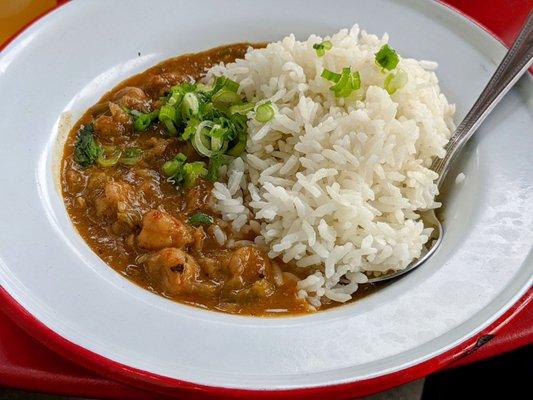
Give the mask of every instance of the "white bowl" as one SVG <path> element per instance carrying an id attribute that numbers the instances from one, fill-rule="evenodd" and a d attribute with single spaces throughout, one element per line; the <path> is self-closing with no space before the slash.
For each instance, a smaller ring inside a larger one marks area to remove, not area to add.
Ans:
<path id="1" fill-rule="evenodd" d="M 352 304 L 306 316 L 265 319 L 228 315 L 200 310 L 159 297 L 124 279 L 95 255 L 71 226 L 57 184 L 57 150 L 61 143 L 59 117 L 66 112 L 75 120 L 106 91 L 127 77 L 169 57 L 234 42 L 274 41 L 293 31 L 299 39 L 312 33 L 329 34 L 356 23 L 373 34 L 390 33 L 392 45 L 405 56 L 438 61 L 441 86 L 450 101 L 457 104 L 457 122 L 465 115 L 506 50 L 502 45 L 472 22 L 438 3 L 421 1 L 330 2 L 316 1 L 216 1 L 188 2 L 164 0 L 117 2 L 102 1 L 73 1 L 38 21 L 14 40 L 0 55 L 0 134 L 3 140 L 0 149 L 0 277 L 4 302 L 26 328 L 60 352 L 92 368 L 119 379 L 179 394 L 182 389 L 233 396 L 259 390 L 254 396 L 290 395 L 294 397 L 341 393 L 349 388 L 355 396 L 358 387 L 370 388 L 379 376 L 383 387 L 436 368 L 450 350 L 479 334 L 514 305 L 531 285 L 533 266 L 531 253 L 533 213 L 532 127 L 533 81 L 529 75 L 520 81 L 484 124 L 465 151 L 455 172 L 464 171 L 467 180 L 451 189 L 446 207 L 446 235 L 439 251 L 424 266 L 377 293 Z"/>

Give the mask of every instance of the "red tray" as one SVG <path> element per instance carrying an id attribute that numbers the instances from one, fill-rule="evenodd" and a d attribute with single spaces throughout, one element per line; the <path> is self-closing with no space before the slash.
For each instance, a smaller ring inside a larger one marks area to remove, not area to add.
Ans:
<path id="1" fill-rule="evenodd" d="M 5 313 L 0 313 L 0 386 L 58 394 L 86 397 L 122 399 L 162 399 L 163 397 L 110 380 L 65 359 L 31 337 L 31 332 L 26 332 L 20 328 Z M 494 324 L 458 350 L 440 359 L 440 368 L 447 368 L 474 362 L 529 344 L 533 343 L 533 292 L 531 288 L 526 295 L 508 312 Z M 511 43 L 529 12 L 533 7 L 533 0 L 447 0 L 446 2 L 484 27 L 507 45 Z M 398 379 L 398 383 L 418 378 L 420 375 Z M 2 310 L 7 311 L 7 308 L 0 304 Z M 66 0 L 58 0 L 59 5 Z M 379 384 L 375 389 L 379 391 Z"/>

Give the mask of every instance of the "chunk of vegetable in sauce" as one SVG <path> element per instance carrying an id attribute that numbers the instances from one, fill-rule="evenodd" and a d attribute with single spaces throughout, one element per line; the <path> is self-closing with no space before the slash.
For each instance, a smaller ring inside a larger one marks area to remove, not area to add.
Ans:
<path id="1" fill-rule="evenodd" d="M 74 158 L 78 164 L 84 167 L 88 167 L 96 162 L 98 158 L 102 153 L 102 148 L 96 141 L 94 137 L 94 128 L 92 124 L 89 124 L 82 127 L 78 132 L 74 148 Z"/>
<path id="2" fill-rule="evenodd" d="M 204 162 L 198 161 L 190 163 L 186 162 L 187 158 L 184 154 L 180 153 L 171 160 L 166 162 L 162 167 L 163 172 L 174 184 L 179 185 L 183 184 L 185 188 L 190 188 L 196 183 L 197 179 L 206 177 L 208 173 Z"/>
<path id="3" fill-rule="evenodd" d="M 143 155 L 143 151 L 141 148 L 135 147 L 129 147 L 124 150 L 119 160 L 120 163 L 128 166 L 132 166 L 136 164 L 141 160 Z"/>
<path id="4" fill-rule="evenodd" d="M 103 146 L 103 150 L 100 155 L 97 159 L 97 162 L 100 167 L 106 168 L 114 166 L 118 163 L 123 151 L 119 147 L 115 146 Z"/>
<path id="5" fill-rule="evenodd" d="M 198 225 L 202 224 L 209 225 L 213 223 L 213 217 L 210 216 L 204 213 L 199 212 L 192 215 L 188 218 L 188 222 L 192 225 Z"/>
<path id="6" fill-rule="evenodd" d="M 134 122 L 133 126 L 136 131 L 146 131 L 152 123 L 153 123 L 159 118 L 159 114 L 160 110 L 155 110 L 149 113 L 145 113 L 130 111 L 134 117 Z"/>

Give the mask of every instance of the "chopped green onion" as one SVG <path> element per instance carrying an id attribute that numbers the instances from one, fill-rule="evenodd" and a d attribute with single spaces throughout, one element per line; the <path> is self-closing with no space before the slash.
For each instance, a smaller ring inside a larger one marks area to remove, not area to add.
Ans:
<path id="1" fill-rule="evenodd" d="M 213 85 L 212 94 L 216 93 L 219 90 L 224 86 L 226 78 L 223 76 L 218 76 L 220 77 L 216 77 Z"/>
<path id="2" fill-rule="evenodd" d="M 381 66 L 381 67 L 390 71 L 396 67 L 399 61 L 398 55 L 395 50 L 391 48 L 388 44 L 384 44 L 380 49 L 375 55 L 375 60 L 377 64 Z"/>
<path id="3" fill-rule="evenodd" d="M 341 74 L 336 73 L 325 68 L 321 74 L 321 77 L 329 81 L 336 83 L 340 80 L 341 76 Z"/>
<path id="4" fill-rule="evenodd" d="M 103 146 L 103 150 L 97 159 L 98 165 L 104 168 L 115 166 L 118 162 L 123 152 L 116 146 Z"/>
<path id="5" fill-rule="evenodd" d="M 148 128 L 151 123 L 152 122 L 149 114 L 142 114 L 142 113 L 137 116 L 134 117 L 134 127 L 135 131 L 144 131 Z"/>
<path id="6" fill-rule="evenodd" d="M 168 95 L 164 98 L 165 104 L 159 111 L 159 119 L 167 128 L 169 134 L 174 135 L 180 134 L 180 139 L 189 141 L 199 155 L 210 159 L 208 170 L 204 162 L 186 162 L 186 158 L 182 155 L 166 162 L 162 167 L 162 173 L 166 176 L 175 184 L 190 186 L 200 177 L 207 177 L 211 180 L 216 180 L 221 166 L 226 162 L 226 158 L 239 156 L 246 149 L 247 133 L 247 114 L 255 109 L 255 116 L 258 121 L 270 121 L 275 115 L 274 106 L 269 103 L 257 106 L 253 103 L 242 104 L 242 100 L 238 92 L 239 84 L 231 79 L 221 76 L 216 78 L 212 87 L 200 84 L 186 82 L 172 87 Z M 146 117 L 141 117 L 146 119 L 141 127 L 145 129 L 148 124 Z"/>
<path id="7" fill-rule="evenodd" d="M 197 225 L 204 224 L 209 225 L 213 223 L 214 219 L 210 216 L 204 213 L 199 212 L 194 214 L 188 218 L 188 223 L 192 225 Z"/>
<path id="8" fill-rule="evenodd" d="M 175 126 L 176 118 L 176 111 L 174 107 L 167 105 L 161 107 L 159 114 L 159 120 L 164 123 L 165 126 L 169 135 L 173 136 L 177 135 L 178 132 Z"/>
<path id="9" fill-rule="evenodd" d="M 255 102 L 249 102 L 247 103 L 239 104 L 235 104 L 230 107 L 229 110 L 229 114 L 231 115 L 238 114 L 245 115 L 249 112 L 253 110 L 255 106 Z"/>
<path id="10" fill-rule="evenodd" d="M 102 152 L 102 147 L 98 144 L 94 138 L 94 128 L 92 124 L 89 124 L 84 126 L 78 131 L 74 148 L 74 159 L 81 167 L 87 167 L 93 164 L 98 158 Z"/>
<path id="11" fill-rule="evenodd" d="M 192 144 L 198 153 L 204 156 L 211 157 L 214 153 L 210 148 L 211 144 L 208 135 L 209 129 L 213 127 L 214 123 L 211 121 L 202 121 L 198 126 L 194 135 L 192 139 Z"/>
<path id="12" fill-rule="evenodd" d="M 239 88 L 239 84 L 236 82 L 228 78 L 227 77 L 224 86 L 227 89 L 234 92 L 237 92 Z"/>
<path id="13" fill-rule="evenodd" d="M 201 83 L 197 83 L 197 90 L 201 92 L 205 92 L 206 93 L 211 91 L 212 89 L 212 87 Z"/>
<path id="14" fill-rule="evenodd" d="M 136 164 L 142 159 L 143 151 L 141 148 L 133 147 L 129 148 L 127 148 L 123 151 L 122 155 L 119 160 L 120 163 L 126 165 L 131 166 Z"/>
<path id="15" fill-rule="evenodd" d="M 195 161 L 197 162 L 187 163 L 183 165 L 184 181 L 184 187 L 189 188 L 193 186 L 198 178 L 206 177 L 208 171 L 205 167 L 205 163 L 200 161 Z"/>
<path id="16" fill-rule="evenodd" d="M 269 121 L 273 118 L 275 113 L 273 108 L 270 102 L 269 102 L 262 104 L 257 107 L 255 117 L 256 121 L 263 123 L 265 123 Z"/>
<path id="17" fill-rule="evenodd" d="M 214 85 L 212 90 L 212 94 L 214 94 L 220 90 L 224 88 L 228 90 L 233 92 L 237 92 L 239 87 L 238 83 L 228 78 L 223 76 L 220 76 L 215 79 Z"/>
<path id="18" fill-rule="evenodd" d="M 183 97 L 181 105 L 182 116 L 188 119 L 198 114 L 199 108 L 199 103 L 198 98 L 193 92 L 187 92 Z"/>
<path id="19" fill-rule="evenodd" d="M 343 68 L 343 70 L 341 74 L 341 77 L 337 83 L 330 88 L 335 94 L 336 97 L 346 97 L 345 95 L 347 91 L 351 89 L 350 82 L 350 68 Z"/>
<path id="20" fill-rule="evenodd" d="M 135 110 L 131 110 L 130 112 L 134 117 L 134 129 L 137 131 L 146 131 L 152 122 L 153 122 L 157 119 L 159 114 L 159 110 L 155 110 L 149 113 L 142 113 Z"/>
<path id="21" fill-rule="evenodd" d="M 171 87 L 169 95 L 161 100 L 165 100 L 167 105 L 175 106 L 179 106 L 185 94 L 192 92 L 196 92 L 198 89 L 198 85 L 194 83 L 186 82 L 181 83 L 181 84 Z"/>
<path id="22" fill-rule="evenodd" d="M 195 133 L 200 122 L 197 118 L 191 118 L 187 123 L 186 127 L 181 135 L 181 139 L 184 140 L 189 140 Z"/>
<path id="23" fill-rule="evenodd" d="M 384 83 L 384 87 L 390 95 L 394 93 L 405 86 L 408 80 L 408 76 L 406 72 L 400 69 L 395 73 L 390 73 L 385 79 Z"/>
<path id="24" fill-rule="evenodd" d="M 215 124 L 211 129 L 208 134 L 211 139 L 210 147 L 213 152 L 217 152 L 221 150 L 224 144 L 228 134 L 228 129 L 224 128 L 220 124 Z"/>
<path id="25" fill-rule="evenodd" d="M 215 106 L 220 109 L 224 110 L 235 104 L 237 104 L 241 102 L 239 95 L 235 92 L 228 89 L 223 88 L 216 93 L 212 96 L 212 101 Z"/>
<path id="26" fill-rule="evenodd" d="M 183 92 L 180 87 L 172 87 L 171 90 L 170 95 L 167 101 L 167 105 L 174 106 L 180 103 L 183 97 Z"/>
<path id="27" fill-rule="evenodd" d="M 331 49 L 333 45 L 331 41 L 322 41 L 324 42 L 314 44 L 312 48 L 316 50 L 316 53 L 318 57 L 323 57 L 325 54 L 325 52 Z"/>
<path id="28" fill-rule="evenodd" d="M 233 147 L 228 150 L 227 154 L 233 157 L 237 157 L 241 155 L 244 151 L 246 149 L 247 139 L 247 131 L 245 130 L 241 130 L 243 131 L 239 131 L 238 141 Z"/>
<path id="29" fill-rule="evenodd" d="M 184 154 L 180 153 L 179 153 L 174 157 L 175 158 L 166 162 L 165 162 L 162 168 L 163 173 L 168 177 L 174 177 L 179 173 L 187 158 Z"/>
<path id="30" fill-rule="evenodd" d="M 346 97 L 350 96 L 352 92 L 359 89 L 361 85 L 360 75 L 358 71 L 352 73 L 349 67 L 343 69 L 342 74 L 335 74 L 340 77 L 336 82 L 336 84 L 329 88 L 335 93 L 335 97 Z M 324 70 L 323 74 L 328 70 Z M 328 73 L 332 73 L 329 70 Z"/>
<path id="31" fill-rule="evenodd" d="M 208 171 L 205 167 L 205 163 L 199 161 L 190 163 L 186 163 L 186 155 L 179 153 L 171 160 L 165 162 L 162 168 L 162 172 L 175 184 L 184 184 L 185 187 L 189 187 L 193 186 L 198 178 L 207 176 Z"/>
<path id="32" fill-rule="evenodd" d="M 359 71 L 355 71 L 351 76 L 351 82 L 353 90 L 357 90 L 360 89 L 361 85 L 361 80 Z"/>
<path id="33" fill-rule="evenodd" d="M 220 167 L 221 168 L 227 162 L 225 156 L 221 154 L 215 154 L 214 156 L 210 158 L 208 166 L 208 172 L 206 176 L 207 179 L 214 182 L 218 180 Z"/>

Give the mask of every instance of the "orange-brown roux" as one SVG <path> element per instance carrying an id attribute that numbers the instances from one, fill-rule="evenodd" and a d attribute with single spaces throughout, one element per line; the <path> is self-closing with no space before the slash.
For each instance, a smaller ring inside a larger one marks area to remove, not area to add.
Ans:
<path id="1" fill-rule="evenodd" d="M 243 56 L 249 44 L 244 43 L 225 46 L 199 53 L 172 58 L 123 82 L 103 97 L 100 102 L 87 111 L 72 129 L 65 146 L 61 174 L 63 197 L 72 222 L 90 247 L 109 265 L 135 283 L 147 289 L 177 301 L 209 309 L 239 314 L 254 315 L 298 314 L 315 310 L 297 296 L 296 282 L 310 272 L 268 258 L 264 251 L 250 244 L 237 248 L 228 248 L 218 245 L 213 234 L 214 225 L 218 225 L 231 239 L 253 241 L 255 234 L 249 231 L 232 234 L 227 223 L 221 220 L 212 208 L 211 182 L 199 180 L 195 186 L 186 190 L 178 189 L 160 174 L 163 163 L 182 151 L 190 160 L 201 159 L 188 143 L 167 136 L 163 126 L 155 123 L 145 132 L 138 133 L 133 130 L 131 117 L 122 107 L 147 112 L 159 107 L 160 97 L 165 95 L 173 85 L 187 80 L 200 78 L 207 68 L 219 62 L 229 62 Z M 83 169 L 73 160 L 73 150 L 77 132 L 81 125 L 93 123 L 96 140 L 103 145 L 117 145 L 123 147 L 137 147 L 143 149 L 143 159 L 135 165 L 104 168 L 95 165 Z M 186 222 L 189 215 L 201 211 L 214 216 L 214 224 L 210 226 L 192 226 Z M 323 309 L 332 305 L 324 304 Z"/>

